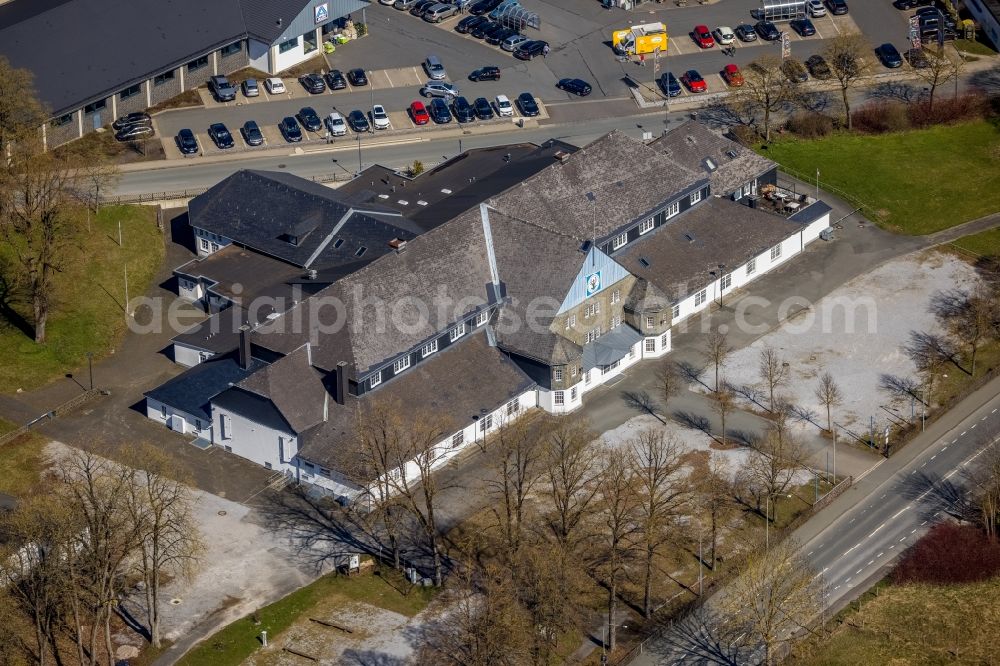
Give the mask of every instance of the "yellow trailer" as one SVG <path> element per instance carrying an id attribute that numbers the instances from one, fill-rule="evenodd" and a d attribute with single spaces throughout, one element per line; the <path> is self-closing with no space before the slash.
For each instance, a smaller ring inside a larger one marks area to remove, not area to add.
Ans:
<path id="1" fill-rule="evenodd" d="M 641 25 L 632 26 L 628 29 L 615 31 L 612 35 L 612 44 L 615 51 L 622 54 L 635 55 L 651 53 L 659 49 L 661 53 L 666 54 L 668 43 L 668 37 L 665 23 L 649 23 Z"/>

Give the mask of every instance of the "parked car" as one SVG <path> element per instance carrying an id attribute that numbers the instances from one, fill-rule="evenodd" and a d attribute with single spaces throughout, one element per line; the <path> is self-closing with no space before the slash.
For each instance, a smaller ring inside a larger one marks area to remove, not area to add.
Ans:
<path id="1" fill-rule="evenodd" d="M 499 67 L 493 66 L 486 66 L 475 70 L 469 74 L 469 80 L 474 81 L 493 81 L 501 79 L 501 71 Z"/>
<path id="2" fill-rule="evenodd" d="M 199 151 L 199 147 L 197 139 L 191 129 L 181 129 L 178 133 L 175 140 L 181 153 L 187 155 L 197 154 Z"/>
<path id="3" fill-rule="evenodd" d="M 488 18 L 481 16 L 467 16 L 459 21 L 455 26 L 455 31 L 461 34 L 467 34 L 480 25 L 488 21 Z"/>
<path id="4" fill-rule="evenodd" d="M 348 71 L 347 78 L 351 85 L 356 86 L 364 86 L 368 85 L 367 75 L 364 69 L 360 68 L 355 68 Z"/>
<path id="5" fill-rule="evenodd" d="M 957 24 L 949 15 L 935 7 L 926 7 L 917 10 L 915 14 L 922 25 L 927 25 L 939 23 L 943 23 L 948 29 L 955 30 Z"/>
<path id="6" fill-rule="evenodd" d="M 707 91 L 707 84 L 698 71 L 694 70 L 688 70 L 681 76 L 681 82 L 687 87 L 689 91 L 696 93 Z"/>
<path id="7" fill-rule="evenodd" d="M 543 55 L 548 46 L 547 42 L 540 40 L 530 40 L 523 43 L 516 48 L 513 53 L 516 58 L 523 60 L 530 60 L 539 55 Z"/>
<path id="8" fill-rule="evenodd" d="M 926 53 L 922 48 L 914 48 L 906 51 L 906 58 L 910 65 L 915 69 L 923 69 L 928 68 L 932 65 Z"/>
<path id="9" fill-rule="evenodd" d="M 132 124 L 121 128 L 115 134 L 115 139 L 122 142 L 127 141 L 133 141 L 148 138 L 153 136 L 155 132 L 152 126 L 147 124 Z"/>
<path id="10" fill-rule="evenodd" d="M 218 75 L 209 77 L 208 88 L 213 94 L 216 100 L 220 102 L 226 102 L 235 100 L 237 90 L 229 81 L 226 76 Z"/>
<path id="11" fill-rule="evenodd" d="M 503 117 L 509 117 L 513 116 L 513 106 L 507 96 L 502 94 L 496 96 L 494 102 L 494 106 L 498 116 Z"/>
<path id="12" fill-rule="evenodd" d="M 286 141 L 290 143 L 295 142 L 300 142 L 303 137 L 301 130 L 298 123 L 294 117 L 289 116 L 282 119 L 282 120 L 279 124 L 279 131 Z"/>
<path id="13" fill-rule="evenodd" d="M 494 111 L 488 99 L 484 97 L 480 97 L 475 99 L 472 105 L 477 118 L 481 120 L 489 120 L 494 118 Z"/>
<path id="14" fill-rule="evenodd" d="M 331 112 L 326 119 L 326 125 L 328 130 L 332 136 L 344 136 L 347 132 L 347 125 L 342 115 L 338 112 Z"/>
<path id="15" fill-rule="evenodd" d="M 309 73 L 299 77 L 299 81 L 305 90 L 311 94 L 320 94 L 326 92 L 326 85 L 321 75 L 314 73 Z"/>
<path id="16" fill-rule="evenodd" d="M 896 8 L 903 11 L 913 9 L 917 6 L 916 4 L 916 0 L 894 0 L 893 5 Z"/>
<path id="17" fill-rule="evenodd" d="M 502 41 L 501 45 L 501 49 L 508 52 L 512 52 L 519 46 L 525 42 L 529 41 L 528 37 L 522 34 L 515 34 Z"/>
<path id="18" fill-rule="evenodd" d="M 782 61 L 781 70 L 789 80 L 794 83 L 799 83 L 806 82 L 809 77 L 806 67 L 799 61 L 793 58 L 789 58 Z"/>
<path id="19" fill-rule="evenodd" d="M 445 19 L 455 15 L 459 11 L 455 5 L 444 3 L 439 3 L 433 5 L 426 10 L 422 15 L 423 21 L 434 23 L 439 23 Z"/>
<path id="20" fill-rule="evenodd" d="M 498 29 L 492 30 L 485 35 L 485 40 L 489 45 L 500 46 L 503 41 L 509 37 L 517 34 L 517 30 L 513 28 L 503 26 Z"/>
<path id="21" fill-rule="evenodd" d="M 736 38 L 732 29 L 726 26 L 720 26 L 715 29 L 713 34 L 716 41 L 721 45 L 728 45 L 733 44 Z"/>
<path id="22" fill-rule="evenodd" d="M 557 82 L 556 87 L 567 92 L 583 97 L 588 95 L 591 93 L 592 89 L 591 85 L 585 81 L 576 78 L 561 79 Z"/>
<path id="23" fill-rule="evenodd" d="M 451 83 L 440 81 L 428 81 L 420 90 L 421 96 L 426 97 L 438 98 L 442 97 L 449 98 L 454 97 L 459 95 L 459 89 Z"/>
<path id="24" fill-rule="evenodd" d="M 274 77 L 270 78 L 266 78 L 264 83 L 267 93 L 272 95 L 279 94 L 284 94 L 286 91 L 283 81 L 279 78 Z"/>
<path id="25" fill-rule="evenodd" d="M 805 37 L 812 36 L 816 34 L 815 28 L 812 22 L 807 17 L 790 21 L 790 25 L 800 36 Z"/>
<path id="26" fill-rule="evenodd" d="M 447 78 L 447 73 L 440 59 L 434 55 L 428 55 L 423 64 L 425 70 L 431 80 L 443 80 Z"/>
<path id="27" fill-rule="evenodd" d="M 228 128 L 222 123 L 215 123 L 209 126 L 207 133 L 219 149 L 228 149 L 234 147 L 235 142 Z"/>
<path id="28" fill-rule="evenodd" d="M 753 26 L 748 24 L 741 24 L 736 27 L 734 33 L 742 42 L 752 42 L 757 40 L 757 34 Z"/>
<path id="29" fill-rule="evenodd" d="M 409 110 L 410 116 L 414 124 L 419 126 L 428 124 L 430 117 L 424 104 L 420 101 L 415 101 L 410 104 Z"/>
<path id="30" fill-rule="evenodd" d="M 373 125 L 376 130 L 389 129 L 390 127 L 390 122 L 389 117 L 384 107 L 379 104 L 375 104 L 372 109 L 371 116 Z"/>
<path id="31" fill-rule="evenodd" d="M 348 115 L 347 121 L 352 130 L 357 133 L 362 133 L 370 131 L 370 126 L 366 114 L 359 110 L 353 110 Z"/>
<path id="32" fill-rule="evenodd" d="M 326 80 L 327 84 L 331 90 L 337 90 L 346 89 L 347 85 L 346 79 L 339 69 L 330 70 L 326 75 Z"/>
<path id="33" fill-rule="evenodd" d="M 446 124 L 451 122 L 452 118 L 451 113 L 446 102 L 440 98 L 434 98 L 429 105 L 429 114 L 435 124 Z"/>
<path id="34" fill-rule="evenodd" d="M 884 43 L 875 49 L 876 55 L 885 67 L 890 68 L 898 68 L 902 66 L 903 60 L 898 50 L 890 43 Z"/>
<path id="35" fill-rule="evenodd" d="M 668 97 L 674 97 L 680 95 L 682 91 L 681 84 L 671 72 L 662 74 L 659 80 L 660 87 Z"/>
<path id="36" fill-rule="evenodd" d="M 470 6 L 469 13 L 473 15 L 479 15 L 486 14 L 500 5 L 503 0 L 480 0 Z"/>
<path id="37" fill-rule="evenodd" d="M 744 78 L 738 66 L 732 63 L 726 65 L 721 72 L 721 76 L 727 84 L 732 87 L 738 87 L 744 85 Z"/>
<path id="38" fill-rule="evenodd" d="M 528 92 L 524 92 L 519 95 L 516 100 L 517 106 L 522 115 L 528 117 L 538 116 L 540 111 L 536 101 L 532 94 Z"/>
<path id="39" fill-rule="evenodd" d="M 805 62 L 806 67 L 814 78 L 821 80 L 826 80 L 832 78 L 833 73 L 826 60 L 822 55 L 816 54 L 809 57 Z"/>
<path id="40" fill-rule="evenodd" d="M 827 15 L 827 10 L 823 4 L 823 0 L 807 0 L 806 5 L 807 13 L 812 17 L 821 17 Z"/>
<path id="41" fill-rule="evenodd" d="M 452 112 L 456 120 L 460 123 L 467 123 L 475 120 L 475 112 L 472 106 L 465 97 L 459 96 L 454 99 L 451 106 Z"/>
<path id="42" fill-rule="evenodd" d="M 472 29 L 468 34 L 477 39 L 484 39 L 487 33 L 498 26 L 498 23 L 487 18 L 485 22 L 479 24 Z"/>
<path id="43" fill-rule="evenodd" d="M 434 5 L 438 4 L 437 0 L 419 0 L 410 8 L 409 13 L 413 16 L 418 17 L 422 17 L 425 12 Z"/>
<path id="44" fill-rule="evenodd" d="M 760 20 L 755 25 L 755 30 L 761 38 L 767 41 L 775 41 L 780 39 L 781 34 L 776 25 L 770 21 Z"/>
<path id="45" fill-rule="evenodd" d="M 112 124 L 113 130 L 120 130 L 137 125 L 142 125 L 151 126 L 152 120 L 148 113 L 144 112 L 134 112 L 117 118 Z"/>
<path id="46" fill-rule="evenodd" d="M 245 97 L 255 97 L 259 96 L 260 92 L 259 86 L 257 80 L 254 78 L 248 78 L 242 82 L 242 90 Z"/>
<path id="47" fill-rule="evenodd" d="M 255 121 L 251 120 L 244 123 L 240 130 L 244 140 L 248 146 L 258 146 L 264 144 L 264 137 L 258 125 Z"/>
<path id="48" fill-rule="evenodd" d="M 322 122 L 316 111 L 311 107 L 306 106 L 301 108 L 296 117 L 303 127 L 309 131 L 318 132 L 322 130 Z"/>
<path id="49" fill-rule="evenodd" d="M 708 49 L 715 46 L 715 41 L 707 26 L 703 25 L 696 25 L 692 33 L 692 36 L 696 44 L 703 49 Z"/>
<path id="50" fill-rule="evenodd" d="M 396 0 L 393 4 L 393 8 L 402 11 L 408 11 L 420 0 Z"/>
<path id="51" fill-rule="evenodd" d="M 849 10 L 848 5 L 846 0 L 826 0 L 826 4 L 828 8 L 833 15 L 843 15 L 848 14 Z"/>

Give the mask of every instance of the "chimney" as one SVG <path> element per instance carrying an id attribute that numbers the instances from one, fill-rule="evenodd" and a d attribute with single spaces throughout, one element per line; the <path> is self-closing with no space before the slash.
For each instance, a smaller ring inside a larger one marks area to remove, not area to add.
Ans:
<path id="1" fill-rule="evenodd" d="M 338 362 L 337 367 L 336 390 L 336 402 L 341 405 L 345 405 L 348 390 L 347 364 L 343 362 Z"/>
<path id="2" fill-rule="evenodd" d="M 392 248 L 398 253 L 402 252 L 405 248 L 407 241 L 396 238 L 394 238 L 387 244 Z"/>
<path id="3" fill-rule="evenodd" d="M 250 325 L 244 324 L 239 329 L 240 334 L 239 343 L 239 365 L 244 370 L 248 369 L 251 363 L 251 346 L 249 338 L 249 334 L 251 329 Z"/>

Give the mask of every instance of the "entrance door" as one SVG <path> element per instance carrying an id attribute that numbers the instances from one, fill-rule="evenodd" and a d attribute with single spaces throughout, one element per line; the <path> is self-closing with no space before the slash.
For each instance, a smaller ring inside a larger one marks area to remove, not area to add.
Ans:
<path id="1" fill-rule="evenodd" d="M 96 131 L 102 127 L 101 112 L 99 111 L 95 111 L 92 116 L 93 123 L 93 127 Z"/>

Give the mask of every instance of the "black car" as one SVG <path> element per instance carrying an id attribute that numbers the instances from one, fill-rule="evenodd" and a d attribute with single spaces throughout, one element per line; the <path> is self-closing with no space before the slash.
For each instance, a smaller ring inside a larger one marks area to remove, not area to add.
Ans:
<path id="1" fill-rule="evenodd" d="M 896 48 L 890 43 L 884 43 L 875 49 L 876 55 L 885 67 L 890 68 L 898 68 L 902 66 L 902 57 Z"/>
<path id="2" fill-rule="evenodd" d="M 248 146 L 258 146 L 264 144 L 264 137 L 257 123 L 251 120 L 244 123 L 241 129 L 241 133 Z"/>
<path id="3" fill-rule="evenodd" d="M 925 69 L 930 67 L 931 63 L 925 51 L 921 48 L 912 48 L 906 52 L 906 58 L 913 69 Z"/>
<path id="4" fill-rule="evenodd" d="M 305 90 L 311 94 L 320 94 L 326 91 L 326 85 L 323 79 L 323 77 L 315 73 L 311 73 L 303 75 L 299 79 L 299 81 L 305 89 Z"/>
<path id="5" fill-rule="evenodd" d="M 114 121 L 111 127 L 116 130 L 121 130 L 134 125 L 144 125 L 149 126 L 153 123 L 151 117 L 146 112 L 134 112 L 121 117 Z"/>
<path id="6" fill-rule="evenodd" d="M 428 106 L 428 113 L 435 124 L 443 124 L 450 123 L 452 119 L 451 113 L 446 102 L 440 98 L 433 98 Z"/>
<path id="7" fill-rule="evenodd" d="M 770 21 L 760 20 L 755 25 L 755 30 L 762 39 L 769 41 L 775 41 L 779 39 L 781 34 L 776 25 Z"/>
<path id="8" fill-rule="evenodd" d="M 337 90 L 344 89 L 348 86 L 344 76 L 340 70 L 334 69 L 327 73 L 325 78 L 328 86 L 332 90 Z"/>
<path id="9" fill-rule="evenodd" d="M 533 117 L 539 115 L 539 108 L 535 99 L 532 94 L 528 92 L 524 92 L 519 95 L 516 100 L 516 103 L 522 115 L 528 117 Z"/>
<path id="10" fill-rule="evenodd" d="M 487 44 L 498 46 L 506 39 L 518 33 L 517 29 L 502 26 L 498 29 L 494 29 L 488 32 L 485 37 Z"/>
<path id="11" fill-rule="evenodd" d="M 849 10 L 846 0 L 826 0 L 826 4 L 828 8 L 833 15 L 843 15 L 848 14 Z"/>
<path id="12" fill-rule="evenodd" d="M 353 110 L 348 115 L 347 122 L 353 131 L 359 133 L 371 131 L 368 119 L 365 113 L 359 110 Z"/>
<path id="13" fill-rule="evenodd" d="M 789 80 L 794 83 L 802 83 L 807 81 L 809 77 L 806 67 L 799 61 L 792 58 L 788 58 L 781 63 L 781 70 Z"/>
<path id="14" fill-rule="evenodd" d="M 487 98 L 483 97 L 479 97 L 474 100 L 473 104 L 473 108 L 476 115 L 480 120 L 488 120 L 494 118 L 494 112 L 491 104 Z"/>
<path id="15" fill-rule="evenodd" d="M 351 85 L 358 86 L 364 86 L 368 85 L 368 80 L 364 69 L 360 68 L 356 68 L 348 71 L 347 78 Z"/>
<path id="16" fill-rule="evenodd" d="M 744 42 L 751 42 L 757 40 L 757 34 L 755 31 L 754 26 L 747 24 L 740 24 L 735 28 L 734 32 L 739 39 Z"/>
<path id="17" fill-rule="evenodd" d="M 791 20 L 789 25 L 802 37 L 812 36 L 816 34 L 816 31 L 814 26 L 810 19 L 806 18 Z"/>
<path id="18" fill-rule="evenodd" d="M 123 127 L 114 134 L 117 141 L 132 141 L 152 137 L 154 133 L 152 126 L 147 124 L 134 124 Z"/>
<path id="19" fill-rule="evenodd" d="M 191 129 L 181 129 L 176 137 L 176 141 L 181 153 L 187 155 L 199 153 L 199 146 L 196 138 Z"/>
<path id="20" fill-rule="evenodd" d="M 832 76 L 832 71 L 824 57 L 820 55 L 816 54 L 809 57 L 804 63 L 812 76 L 817 79 L 822 80 L 830 79 Z"/>
<path id="21" fill-rule="evenodd" d="M 298 123 L 294 117 L 285 117 L 279 124 L 279 130 L 287 142 L 297 142 L 301 141 L 303 136 Z"/>
<path id="22" fill-rule="evenodd" d="M 471 72 L 468 78 L 472 81 L 493 81 L 501 79 L 501 72 L 499 67 L 493 66 L 485 66 Z"/>
<path id="23" fill-rule="evenodd" d="M 438 4 L 438 0 L 419 0 L 410 10 L 410 15 L 417 17 L 422 17 L 423 13 L 433 5 Z"/>
<path id="24" fill-rule="evenodd" d="M 515 49 L 514 54 L 515 57 L 522 60 L 530 60 L 539 55 L 543 55 L 548 46 L 546 42 L 539 40 L 531 40 L 522 44 Z"/>
<path id="25" fill-rule="evenodd" d="M 917 0 L 896 0 L 892 3 L 895 8 L 904 11 L 918 7 Z"/>
<path id="26" fill-rule="evenodd" d="M 209 77 L 208 86 L 211 90 L 217 101 L 224 102 L 233 101 L 236 96 L 237 90 L 228 80 L 225 76 L 218 75 Z"/>
<path id="27" fill-rule="evenodd" d="M 460 96 L 455 98 L 452 104 L 452 111 L 455 118 L 459 123 L 466 123 L 474 121 L 476 117 L 474 110 L 466 98 Z"/>
<path id="28" fill-rule="evenodd" d="M 590 84 L 580 79 L 572 78 L 573 79 L 566 78 L 568 79 L 562 79 L 557 82 L 556 87 L 567 92 L 583 97 L 589 95 L 593 89 Z"/>
<path id="29" fill-rule="evenodd" d="M 478 25 L 469 32 L 468 34 L 477 39 L 484 39 L 487 33 L 495 28 L 499 27 L 498 23 L 488 19 L 488 20 Z"/>
<path id="30" fill-rule="evenodd" d="M 681 84 L 671 72 L 660 75 L 659 84 L 664 93 L 670 97 L 674 97 L 680 95 L 682 91 Z"/>
<path id="31" fill-rule="evenodd" d="M 476 16 L 488 13 L 500 5 L 503 0 L 480 0 L 473 4 L 468 10 L 470 14 Z"/>
<path id="32" fill-rule="evenodd" d="M 316 111 L 311 107 L 302 107 L 296 116 L 297 119 L 306 130 L 316 132 L 320 131 L 323 127 L 322 122 Z"/>
<path id="33" fill-rule="evenodd" d="M 461 34 L 468 34 L 477 27 L 482 24 L 489 21 L 488 17 L 482 16 L 474 16 L 468 16 L 460 20 L 455 27 L 455 31 Z"/>
<path id="34" fill-rule="evenodd" d="M 207 133 L 219 149 L 228 149 L 234 147 L 235 143 L 233 138 L 227 127 L 222 123 L 215 123 L 209 126 Z"/>

